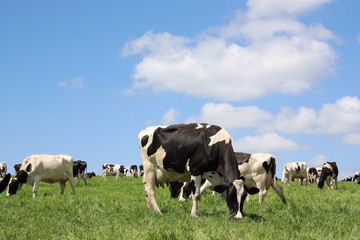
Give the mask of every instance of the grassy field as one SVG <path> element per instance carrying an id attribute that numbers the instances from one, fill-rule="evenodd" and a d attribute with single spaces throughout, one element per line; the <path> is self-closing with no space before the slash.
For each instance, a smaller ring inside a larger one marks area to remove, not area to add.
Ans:
<path id="1" fill-rule="evenodd" d="M 179 202 L 175 199 L 170 199 L 169 189 L 157 189 L 157 202 L 164 215 L 159 215 L 145 208 L 145 198 L 143 185 L 140 178 L 135 179 L 127 177 L 117 181 L 111 176 L 105 183 L 99 176 L 90 180 L 87 186 L 82 182 L 77 189 L 77 195 L 70 195 L 71 189 L 68 183 L 63 196 L 59 194 L 59 184 L 39 184 L 39 195 L 36 199 L 32 199 L 31 187 L 25 184 L 15 196 L 7 198 L 3 192 L 0 196 L 1 215 L 0 224 L 0 239 L 142 239 L 287 239 L 360 239 L 360 226 L 359 222 L 360 210 L 359 202 L 360 196 L 360 185 L 352 182 L 340 182 L 338 190 L 317 189 L 316 185 L 301 186 L 297 181 L 291 187 L 283 186 L 288 205 L 283 205 L 274 191 L 270 190 L 263 205 L 258 205 L 258 195 L 253 196 L 250 202 L 245 203 L 244 211 L 246 215 L 244 219 L 238 221 L 231 219 L 225 203 L 219 197 L 209 194 L 201 199 L 198 218 L 190 217 L 191 201 Z"/>

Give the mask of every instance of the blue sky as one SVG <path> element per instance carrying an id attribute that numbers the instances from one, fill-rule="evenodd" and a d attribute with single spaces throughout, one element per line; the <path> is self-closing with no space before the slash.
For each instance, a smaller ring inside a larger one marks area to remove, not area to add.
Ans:
<path id="1" fill-rule="evenodd" d="M 356 0 L 259 0 L 237 1 L 232 0 L 166 1 L 33 1 L 1 0 L 0 5 L 0 143 L 2 156 L 0 160 L 8 163 L 10 173 L 14 164 L 33 154 L 68 154 L 88 162 L 88 171 L 101 172 L 102 163 L 142 164 L 136 135 L 147 126 L 191 122 L 207 122 L 225 127 L 232 136 L 235 150 L 245 152 L 271 152 L 277 157 L 277 175 L 281 176 L 285 162 L 304 161 L 310 166 L 319 166 L 326 161 L 337 161 L 341 179 L 360 170 L 360 38 L 360 2 Z"/>

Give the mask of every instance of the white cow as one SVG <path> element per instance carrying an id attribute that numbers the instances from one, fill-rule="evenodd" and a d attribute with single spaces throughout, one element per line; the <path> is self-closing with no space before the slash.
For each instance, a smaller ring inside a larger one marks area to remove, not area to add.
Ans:
<path id="1" fill-rule="evenodd" d="M 126 173 L 129 171 L 123 165 L 115 164 L 104 164 L 103 166 L 102 179 L 106 181 L 106 176 L 116 176 L 116 180 L 118 180 L 119 175 L 121 178 L 126 175 Z"/>
<path id="2" fill-rule="evenodd" d="M 245 184 L 249 187 L 257 187 L 259 190 L 259 203 L 262 204 L 269 188 L 272 187 L 278 195 L 284 204 L 286 204 L 286 200 L 283 191 L 282 187 L 277 183 L 276 178 L 276 163 L 275 158 L 272 154 L 266 153 L 256 153 L 252 154 L 246 153 L 240 153 L 236 152 L 235 155 L 237 160 L 238 166 L 241 176 L 245 177 Z M 206 181 L 201 188 L 201 193 L 211 186 L 210 182 Z M 249 200 L 249 194 L 248 197 Z"/>
<path id="3" fill-rule="evenodd" d="M 0 165 L 0 180 L 1 180 L 6 176 L 7 172 L 7 166 L 5 162 L 1 162 Z"/>
<path id="4" fill-rule="evenodd" d="M 35 198 L 37 194 L 38 190 L 38 186 L 40 181 L 50 183 L 60 182 L 60 193 L 64 194 L 65 185 L 66 181 L 69 181 L 72 188 L 72 193 L 76 194 L 75 187 L 73 176 L 73 157 L 66 155 L 52 155 L 40 154 L 30 156 L 24 159 L 19 171 L 15 178 L 12 179 L 9 184 L 7 196 L 10 196 L 16 193 L 21 187 L 25 183 L 33 186 L 33 198 Z"/>
<path id="5" fill-rule="evenodd" d="M 307 184 L 308 182 L 307 166 L 306 162 L 291 162 L 285 164 L 283 174 L 282 181 L 284 185 L 287 181 L 290 186 L 290 181 L 297 178 L 300 179 L 301 185 L 302 185 L 304 178 Z"/>

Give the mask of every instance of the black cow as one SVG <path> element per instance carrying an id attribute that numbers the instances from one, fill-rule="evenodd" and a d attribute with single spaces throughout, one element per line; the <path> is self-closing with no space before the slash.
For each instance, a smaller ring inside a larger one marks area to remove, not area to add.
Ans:
<path id="1" fill-rule="evenodd" d="M 19 171 L 22 164 L 15 164 L 14 167 L 15 174 L 16 176 Z"/>
<path id="2" fill-rule="evenodd" d="M 82 178 L 87 186 L 87 178 L 86 171 L 87 165 L 86 161 L 79 160 L 77 161 L 73 161 L 73 176 L 74 178 L 77 177 L 78 181 L 76 185 L 78 186 Z"/>
<path id="3" fill-rule="evenodd" d="M 89 179 L 90 179 L 94 176 L 96 176 L 96 175 L 93 171 L 90 173 L 86 173 L 86 178 Z"/>
<path id="4" fill-rule="evenodd" d="M 136 178 L 137 176 L 138 178 L 138 172 L 137 165 L 131 165 L 130 168 L 130 172 L 131 176 Z"/>
<path id="5" fill-rule="evenodd" d="M 332 183 L 331 182 L 333 178 L 335 182 L 335 189 L 337 189 L 337 185 L 338 169 L 336 162 L 327 162 L 323 164 L 321 174 L 319 178 L 318 187 L 318 188 L 322 189 L 324 185 L 325 180 L 327 184 L 329 189 L 333 189 Z"/>
<path id="6" fill-rule="evenodd" d="M 319 177 L 318 174 L 318 172 L 316 168 L 312 167 L 313 168 L 309 168 L 308 171 L 308 177 L 309 183 L 315 183 L 317 178 Z"/>
<path id="7" fill-rule="evenodd" d="M 183 182 L 192 182 L 195 189 L 192 196 L 193 205 L 191 211 L 191 216 L 197 216 L 197 206 L 200 199 L 200 187 L 201 179 L 204 178 L 210 181 L 215 191 L 222 192 L 231 213 L 235 214 L 234 218 L 239 219 L 243 218 L 243 204 L 248 192 L 252 194 L 259 192 L 257 188 L 247 188 L 244 183 L 244 178 L 240 178 L 240 173 L 237 167 L 237 163 L 231 142 L 231 138 L 228 132 L 224 129 L 218 126 L 206 124 L 181 124 L 164 127 L 150 127 L 140 132 L 138 137 L 144 168 L 144 175 L 143 182 L 145 186 L 146 198 L 146 203 L 148 208 L 162 214 L 155 200 L 155 186 L 162 186 L 172 180 Z"/>

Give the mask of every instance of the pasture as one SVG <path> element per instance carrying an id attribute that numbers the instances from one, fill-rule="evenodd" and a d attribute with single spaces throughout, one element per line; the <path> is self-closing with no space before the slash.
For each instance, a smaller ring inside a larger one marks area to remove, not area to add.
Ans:
<path id="1" fill-rule="evenodd" d="M 217 196 L 209 194 L 202 198 L 199 207 L 199 218 L 190 217 L 191 201 L 179 202 L 175 199 L 170 199 L 170 190 L 160 188 L 156 190 L 158 204 L 162 211 L 163 216 L 148 210 L 145 205 L 144 187 L 140 178 L 135 178 L 126 177 L 121 180 L 115 181 L 115 177 L 108 177 L 106 182 L 102 181 L 100 176 L 89 179 L 89 183 L 86 187 L 82 181 L 77 190 L 77 195 L 70 195 L 71 189 L 68 182 L 63 197 L 59 193 L 60 189 L 58 183 L 52 184 L 40 183 L 38 197 L 33 200 L 30 186 L 24 184 L 21 189 L 16 195 L 7 198 L 4 191 L 0 196 L 1 215 L 0 224 L 0 239 L 153 239 L 302 239 L 360 239 L 360 226 L 359 222 L 360 210 L 359 202 L 360 196 L 360 185 L 353 182 L 339 182 L 339 190 L 318 190 L 316 184 L 301 186 L 298 182 L 294 182 L 291 187 L 282 185 L 288 204 L 284 206 L 272 188 L 266 197 L 263 205 L 258 205 L 258 195 L 252 196 L 251 202 L 246 202 L 244 208 L 245 218 L 241 220 L 234 220 L 230 217 L 226 203 Z"/>

